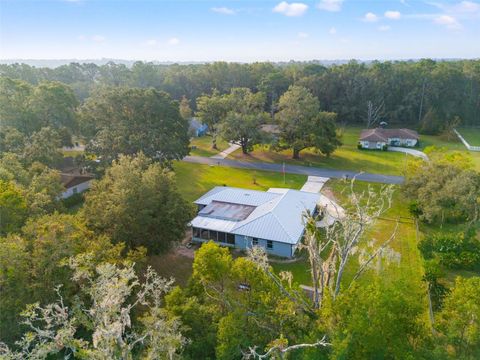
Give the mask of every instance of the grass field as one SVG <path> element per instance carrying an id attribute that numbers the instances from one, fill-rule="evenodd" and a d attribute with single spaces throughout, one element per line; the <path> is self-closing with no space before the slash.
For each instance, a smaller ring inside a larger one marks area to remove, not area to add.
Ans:
<path id="1" fill-rule="evenodd" d="M 393 175 L 403 175 L 405 167 L 406 154 L 373 150 L 359 150 L 357 147 L 358 140 L 361 128 L 357 127 L 347 127 L 342 136 L 343 145 L 339 148 L 328 158 L 320 154 L 315 153 L 313 149 L 306 149 L 300 153 L 300 159 L 296 160 L 292 159 L 292 152 L 289 150 L 278 152 L 271 150 L 266 146 L 257 146 L 251 154 L 245 155 L 238 151 L 230 155 L 231 158 L 247 161 L 259 161 L 277 163 L 285 163 L 309 166 L 323 167 L 327 168 L 345 170 Z"/>
<path id="2" fill-rule="evenodd" d="M 480 128 L 459 128 L 458 131 L 471 146 L 480 146 Z"/>
<path id="3" fill-rule="evenodd" d="M 422 150 L 429 146 L 433 146 L 441 148 L 445 148 L 451 151 L 459 151 L 466 154 L 471 157 L 473 162 L 474 168 L 478 171 L 480 171 L 480 152 L 468 151 L 458 138 L 453 138 L 452 140 L 448 140 L 444 139 L 439 136 L 425 135 L 421 135 L 420 139 L 420 150 Z"/>
<path id="4" fill-rule="evenodd" d="M 308 178 L 304 175 L 286 174 L 286 181 L 284 185 L 283 180 L 283 175 L 280 173 L 231 168 L 223 166 L 214 166 L 195 164 L 183 162 L 175 162 L 174 166 L 178 187 L 186 200 L 193 201 L 214 187 L 223 185 L 260 190 L 266 190 L 271 187 L 286 187 L 294 189 L 300 189 Z"/>
<path id="5" fill-rule="evenodd" d="M 208 135 L 200 137 L 195 137 L 191 139 L 190 146 L 195 148 L 191 149 L 190 155 L 208 157 L 215 155 L 221 151 L 229 147 L 228 143 L 219 137 L 217 137 L 217 143 L 218 151 L 211 148 L 212 142 L 212 136 Z"/>
<path id="6" fill-rule="evenodd" d="M 409 219 L 410 216 L 406 204 L 397 186 L 394 195 L 392 208 L 388 210 L 382 218 L 364 236 L 369 240 L 379 245 L 389 238 L 395 227 L 395 220 L 402 216 L 395 238 L 390 244 L 390 248 L 399 254 L 399 262 L 394 261 L 389 264 L 385 261 L 375 262 L 375 269 L 365 273 L 362 279 L 367 282 L 371 281 L 376 272 L 386 281 L 391 281 L 406 280 L 412 283 L 412 286 L 421 286 L 421 279 L 423 272 L 422 258 L 417 248 L 417 239 L 416 228 L 413 221 Z M 273 264 L 273 268 L 278 272 L 283 270 L 291 271 L 294 276 L 295 281 L 301 284 L 311 284 L 306 257 L 301 261 L 289 264 Z M 341 203 L 346 200 L 345 182 L 340 180 L 330 180 L 326 185 L 325 191 L 333 192 L 336 199 Z M 352 258 L 350 265 L 347 267 L 344 278 L 347 281 L 353 277 L 359 265 L 355 258 Z M 355 191 L 359 192 L 367 189 L 368 183 L 357 181 L 355 184 Z M 370 184 L 373 189 L 377 189 L 382 185 L 374 184 Z"/>

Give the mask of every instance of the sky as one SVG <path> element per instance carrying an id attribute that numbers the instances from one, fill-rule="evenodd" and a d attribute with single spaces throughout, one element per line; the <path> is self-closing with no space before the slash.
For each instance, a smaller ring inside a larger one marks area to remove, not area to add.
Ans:
<path id="1" fill-rule="evenodd" d="M 285 1 L 179 0 L 173 1 L 153 0 L 0 0 L 0 59 L 93 59 L 108 58 L 132 60 L 189 62 L 194 61 L 238 61 L 243 62 L 266 61 L 358 59 L 363 60 L 377 59 L 460 58 L 480 58 L 480 0 L 457 1 L 443 0 L 422 1 L 418 0 L 345 0 Z"/>

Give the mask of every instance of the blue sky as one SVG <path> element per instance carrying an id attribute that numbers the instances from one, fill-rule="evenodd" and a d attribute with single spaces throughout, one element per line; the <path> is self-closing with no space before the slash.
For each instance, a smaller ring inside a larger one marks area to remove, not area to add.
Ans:
<path id="1" fill-rule="evenodd" d="M 375 0 L 257 1 L 249 0 L 235 1 L 179 0 L 175 1 L 151 0 L 52 0 L 48 1 L 0 0 L 0 58 L 47 59 L 84 59 L 111 58 L 168 61 L 262 61 L 266 60 L 279 61 L 321 59 L 402 59 L 427 57 L 444 58 L 480 58 L 480 0 L 463 1 Z"/>

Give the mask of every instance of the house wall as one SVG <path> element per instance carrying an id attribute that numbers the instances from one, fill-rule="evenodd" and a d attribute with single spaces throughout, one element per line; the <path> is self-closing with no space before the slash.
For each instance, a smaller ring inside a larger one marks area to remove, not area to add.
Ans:
<path id="1" fill-rule="evenodd" d="M 272 241 L 273 246 L 272 250 L 267 248 L 267 240 L 258 238 L 258 245 L 264 248 L 268 254 L 270 254 L 282 257 L 292 257 L 294 250 L 291 244 L 283 243 L 275 241 Z M 253 243 L 253 238 L 240 235 L 235 235 L 235 247 L 243 249 L 251 248 Z"/>
<path id="2" fill-rule="evenodd" d="M 268 254 L 274 255 L 282 257 L 292 257 L 296 247 L 289 244 L 273 241 L 272 242 L 273 246 L 272 250 L 267 248 L 267 239 L 258 239 L 258 245 L 264 248 Z M 245 250 L 252 247 L 253 241 L 252 237 L 246 237 L 242 235 L 235 235 L 235 245 L 231 244 L 216 242 L 220 245 L 229 247 L 233 247 Z M 211 241 L 196 237 L 192 237 L 192 241 L 201 243 Z"/>
<path id="3" fill-rule="evenodd" d="M 382 149 L 383 147 L 386 143 L 384 142 L 380 142 L 364 141 L 360 141 L 362 148 L 369 149 Z"/>
<path id="4" fill-rule="evenodd" d="M 87 181 L 87 182 L 82 183 L 72 187 L 68 189 L 61 194 L 61 198 L 64 199 L 69 197 L 75 194 L 76 193 L 80 193 L 90 188 L 91 184 L 91 181 Z"/>
<path id="5" fill-rule="evenodd" d="M 389 145 L 394 146 L 400 146 L 413 147 L 417 144 L 417 140 L 415 139 L 396 138 L 389 138 L 388 141 L 389 141 Z"/>
<path id="6" fill-rule="evenodd" d="M 418 140 L 414 139 L 404 139 L 394 138 L 390 138 L 388 139 L 388 145 L 393 146 L 399 146 L 412 147 L 416 146 Z M 369 149 L 382 149 L 384 145 L 386 145 L 387 143 L 383 142 L 360 141 L 359 143 L 361 144 L 362 148 Z"/>

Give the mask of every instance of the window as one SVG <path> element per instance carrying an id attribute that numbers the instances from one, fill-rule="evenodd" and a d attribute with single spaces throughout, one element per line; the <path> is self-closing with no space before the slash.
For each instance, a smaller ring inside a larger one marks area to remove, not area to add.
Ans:
<path id="1" fill-rule="evenodd" d="M 267 249 L 273 249 L 273 241 L 269 240 L 267 240 Z"/>
<path id="2" fill-rule="evenodd" d="M 201 229 L 197 228 L 194 228 L 192 229 L 193 237 L 200 238 L 201 236 Z"/>
<path id="3" fill-rule="evenodd" d="M 209 239 L 214 241 L 216 242 L 218 241 L 217 236 L 218 235 L 217 231 L 210 231 L 209 238 Z"/>
<path id="4" fill-rule="evenodd" d="M 201 238 L 205 240 L 209 240 L 210 239 L 209 236 L 209 231 L 205 229 L 201 229 Z"/>
<path id="5" fill-rule="evenodd" d="M 220 242 L 225 243 L 226 241 L 226 233 L 222 232 L 218 232 L 218 242 Z"/>
<path id="6" fill-rule="evenodd" d="M 230 233 L 226 233 L 226 243 L 234 245 L 235 243 L 235 235 Z"/>
<path id="7" fill-rule="evenodd" d="M 258 244 L 258 238 L 252 238 L 252 246 L 257 246 Z"/>

